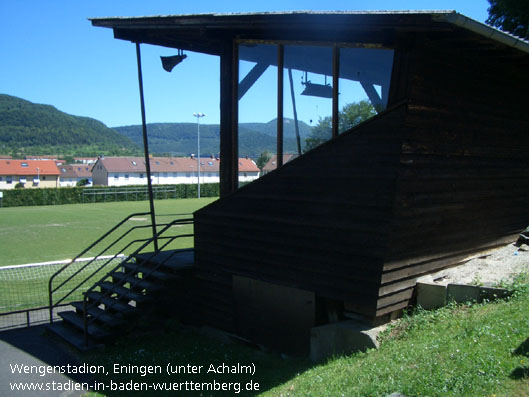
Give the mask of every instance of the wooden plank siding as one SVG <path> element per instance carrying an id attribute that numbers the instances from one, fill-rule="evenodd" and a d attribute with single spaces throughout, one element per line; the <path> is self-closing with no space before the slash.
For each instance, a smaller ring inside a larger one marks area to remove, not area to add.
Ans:
<path id="1" fill-rule="evenodd" d="M 529 122 L 526 93 L 529 89 L 529 78 L 526 70 L 521 65 L 527 65 L 527 57 L 521 57 L 519 68 L 504 59 L 515 50 L 506 49 L 503 57 L 493 58 L 487 52 L 485 57 L 476 44 L 425 36 L 415 43 L 410 61 L 407 88 L 408 102 L 399 168 L 391 236 L 383 271 L 376 316 L 380 316 L 408 305 L 413 287 L 417 276 L 436 271 L 458 262 L 474 252 L 512 241 L 529 223 Z"/>
<path id="2" fill-rule="evenodd" d="M 313 291 L 320 297 L 351 302 L 357 312 L 370 316 L 376 307 L 381 272 L 387 246 L 401 144 L 399 126 L 403 124 L 406 107 L 402 105 L 324 144 L 273 172 L 200 210 L 195 213 L 195 246 L 197 267 L 202 271 L 221 271 L 290 287 Z"/>

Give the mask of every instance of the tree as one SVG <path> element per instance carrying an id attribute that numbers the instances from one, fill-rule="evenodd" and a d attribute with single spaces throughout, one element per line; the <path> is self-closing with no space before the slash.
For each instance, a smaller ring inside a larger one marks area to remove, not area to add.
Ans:
<path id="1" fill-rule="evenodd" d="M 344 106 L 339 113 L 339 131 L 346 131 L 376 115 L 376 110 L 370 102 L 366 100 L 364 100 L 357 102 L 353 102 Z M 310 150 L 331 138 L 332 134 L 332 116 L 328 116 L 324 118 L 320 118 L 317 125 L 312 130 L 310 136 L 305 139 L 305 143 L 304 152 Z"/>
<path id="2" fill-rule="evenodd" d="M 489 24 L 511 33 L 522 38 L 529 39 L 529 1 L 525 0 L 488 0 L 490 5 L 488 9 L 489 16 L 485 22 Z"/>
<path id="3" fill-rule="evenodd" d="M 256 161 L 256 163 L 259 169 L 262 171 L 263 168 L 271 158 L 272 156 L 272 154 L 268 151 L 264 151 Z"/>
<path id="4" fill-rule="evenodd" d="M 82 179 L 80 179 L 76 184 L 76 186 L 80 187 L 88 185 L 90 183 L 88 179 L 84 178 Z"/>

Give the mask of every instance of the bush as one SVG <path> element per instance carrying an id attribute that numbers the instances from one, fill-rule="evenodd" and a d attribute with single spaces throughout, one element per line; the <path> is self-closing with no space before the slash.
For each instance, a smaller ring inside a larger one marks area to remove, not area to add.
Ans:
<path id="1" fill-rule="evenodd" d="M 140 186 L 133 186 L 107 187 L 103 186 L 91 187 L 73 187 L 51 188 L 20 189 L 4 190 L 3 203 L 3 207 L 53 205 L 99 202 L 126 201 L 140 201 L 148 199 L 147 188 L 144 184 Z M 153 195 L 155 199 L 193 198 L 197 198 L 197 185 L 179 184 L 177 185 L 153 185 Z M 210 184 L 201 184 L 201 197 L 215 197 L 219 196 L 219 183 L 212 183 Z"/>

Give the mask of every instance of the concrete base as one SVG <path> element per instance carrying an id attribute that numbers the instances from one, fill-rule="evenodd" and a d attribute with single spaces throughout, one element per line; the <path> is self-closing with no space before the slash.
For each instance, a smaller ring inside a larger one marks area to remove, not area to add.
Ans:
<path id="1" fill-rule="evenodd" d="M 385 326 L 376 327 L 374 328 L 362 323 L 352 320 L 344 321 L 311 328 L 311 335 L 310 358 L 314 361 L 320 361 L 331 356 L 336 355 L 348 354 L 359 351 L 365 351 L 379 346 L 377 339 L 378 334 L 385 329 Z"/>
<path id="2" fill-rule="evenodd" d="M 454 301 L 458 303 L 473 302 L 481 302 L 484 300 L 492 300 L 505 297 L 511 293 L 507 289 L 485 286 L 481 286 L 452 283 L 447 284 L 442 282 L 435 282 L 432 276 L 428 275 L 417 279 L 416 286 L 417 302 L 423 309 L 431 310 L 445 306 L 448 301 Z"/>
<path id="3" fill-rule="evenodd" d="M 447 287 L 444 285 L 436 283 L 432 280 L 424 279 L 417 282 L 416 286 L 417 288 L 417 304 L 423 308 L 427 310 L 437 309 L 446 305 L 447 295 Z"/>
<path id="4" fill-rule="evenodd" d="M 475 286 L 468 285 L 462 284 L 448 284 L 447 289 L 447 299 L 450 301 L 454 301 L 458 303 L 470 302 L 478 302 L 480 297 L 479 287 Z"/>
<path id="5" fill-rule="evenodd" d="M 483 300 L 483 299 L 492 300 L 500 298 L 504 298 L 510 295 L 513 292 L 503 288 L 499 288 L 483 286 L 479 287 L 480 291 L 480 299 Z"/>
<path id="6" fill-rule="evenodd" d="M 447 300 L 453 300 L 458 303 L 462 303 L 471 301 L 482 302 L 484 299 L 491 300 L 508 296 L 511 291 L 501 288 L 488 287 L 482 286 L 478 286 L 459 284 L 448 284 L 447 289 Z"/>

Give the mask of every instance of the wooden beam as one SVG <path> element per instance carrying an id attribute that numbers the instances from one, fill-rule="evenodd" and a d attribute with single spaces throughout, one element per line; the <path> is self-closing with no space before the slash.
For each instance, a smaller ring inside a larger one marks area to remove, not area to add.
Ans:
<path id="1" fill-rule="evenodd" d="M 238 89 L 238 98 L 240 101 L 245 94 L 262 75 L 267 69 L 270 65 L 263 63 L 257 63 L 248 73 L 240 83 Z"/>
<path id="2" fill-rule="evenodd" d="M 384 107 L 381 99 L 378 93 L 374 87 L 374 84 L 365 80 L 359 80 L 360 83 L 367 95 L 377 112 L 378 113 L 379 113 L 384 110 Z"/>
<path id="3" fill-rule="evenodd" d="M 238 89 L 238 46 L 231 40 L 226 43 L 221 57 L 220 68 L 220 141 L 220 196 L 222 197 L 235 191 L 238 186 L 238 97 L 237 93 Z"/>

